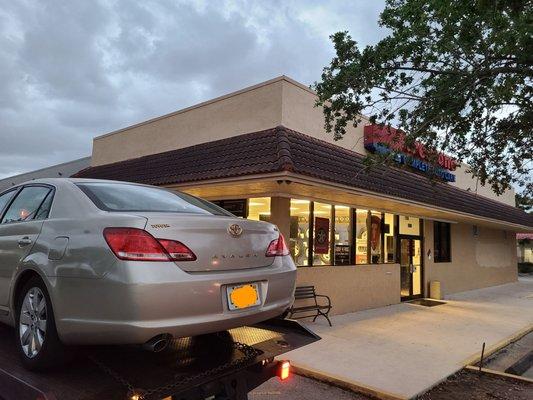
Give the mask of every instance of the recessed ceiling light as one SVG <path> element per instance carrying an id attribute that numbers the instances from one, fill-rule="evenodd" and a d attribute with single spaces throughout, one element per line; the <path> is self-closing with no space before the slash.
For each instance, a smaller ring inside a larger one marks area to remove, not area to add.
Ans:
<path id="1" fill-rule="evenodd" d="M 296 204 L 309 204 L 309 201 L 307 200 L 295 199 L 291 199 L 291 203 Z"/>

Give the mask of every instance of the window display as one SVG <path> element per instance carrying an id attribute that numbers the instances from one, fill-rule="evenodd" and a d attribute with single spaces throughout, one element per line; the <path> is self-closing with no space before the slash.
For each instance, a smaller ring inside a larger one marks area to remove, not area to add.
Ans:
<path id="1" fill-rule="evenodd" d="M 396 250 L 397 236 L 401 228 L 405 232 L 411 232 L 414 237 L 420 230 L 420 219 L 412 217 L 400 216 L 375 210 L 357 209 L 342 205 L 334 205 L 300 199 L 290 199 L 290 243 L 291 253 L 297 266 L 361 265 L 370 264 L 392 263 L 396 262 Z M 400 222 L 398 227 L 397 217 Z"/>
<path id="2" fill-rule="evenodd" d="M 252 198 L 248 199 L 248 219 L 270 222 L 270 209 L 271 197 L 262 197 L 260 198 Z"/>
<path id="3" fill-rule="evenodd" d="M 331 248 L 330 244 L 331 226 L 331 218 L 332 206 L 328 204 L 314 202 L 314 209 L 313 246 L 313 265 L 331 265 Z"/>
<path id="4" fill-rule="evenodd" d="M 395 217 L 393 214 L 385 213 L 384 216 L 384 231 L 383 235 L 384 241 L 383 240 L 384 251 L 383 251 L 385 263 L 391 263 L 395 262 L 396 257 L 395 256 Z"/>
<path id="5" fill-rule="evenodd" d="M 356 264 L 368 264 L 368 254 L 367 250 L 368 246 L 368 226 L 369 214 L 368 210 L 357 209 L 356 212 L 355 249 Z"/>
<path id="6" fill-rule="evenodd" d="M 290 251 L 296 265 L 299 266 L 305 266 L 309 265 L 309 229 L 310 207 L 310 201 L 298 199 L 291 199 L 290 206 Z"/>
<path id="7" fill-rule="evenodd" d="M 381 253 L 382 225 L 382 215 L 380 212 L 372 211 L 370 218 L 370 242 L 371 264 L 382 263 Z"/>
<path id="8" fill-rule="evenodd" d="M 335 219 L 334 249 L 334 265 L 351 265 L 351 228 L 350 207 L 339 205 L 334 205 Z"/>

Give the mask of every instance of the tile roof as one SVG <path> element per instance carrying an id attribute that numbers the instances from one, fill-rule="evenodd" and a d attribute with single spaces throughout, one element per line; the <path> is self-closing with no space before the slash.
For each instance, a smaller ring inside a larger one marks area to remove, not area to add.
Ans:
<path id="1" fill-rule="evenodd" d="M 155 185 L 190 183 L 198 181 L 286 171 L 320 179 L 424 204 L 526 226 L 533 227 L 533 217 L 519 209 L 440 182 L 432 182 L 424 176 L 398 168 L 382 165 L 367 168 L 363 155 L 280 126 L 269 130 L 246 134 L 184 148 L 85 169 L 74 175 L 76 177 L 120 180 Z"/>

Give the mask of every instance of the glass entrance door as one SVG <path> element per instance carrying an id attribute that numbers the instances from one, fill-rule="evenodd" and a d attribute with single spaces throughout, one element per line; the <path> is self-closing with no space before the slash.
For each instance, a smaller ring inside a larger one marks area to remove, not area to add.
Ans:
<path id="1" fill-rule="evenodd" d="M 421 241 L 418 239 L 400 237 L 400 257 L 401 279 L 401 300 L 407 300 L 423 296 L 422 295 L 422 276 L 421 253 Z"/>

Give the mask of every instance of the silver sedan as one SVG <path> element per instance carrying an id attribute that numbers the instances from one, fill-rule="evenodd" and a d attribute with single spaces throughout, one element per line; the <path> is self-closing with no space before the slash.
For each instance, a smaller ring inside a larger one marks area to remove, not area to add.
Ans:
<path id="1" fill-rule="evenodd" d="M 281 315 L 293 302 L 296 270 L 283 237 L 275 226 L 269 223 L 238 218 L 212 203 L 186 194 L 155 187 L 121 182 L 80 179 L 42 179 L 19 185 L 0 194 L 0 321 L 15 326 L 20 353 L 26 368 L 39 369 L 49 366 L 65 354 L 66 344 L 145 344 L 155 350 L 164 346 L 169 338 L 199 335 L 255 323 Z"/>

